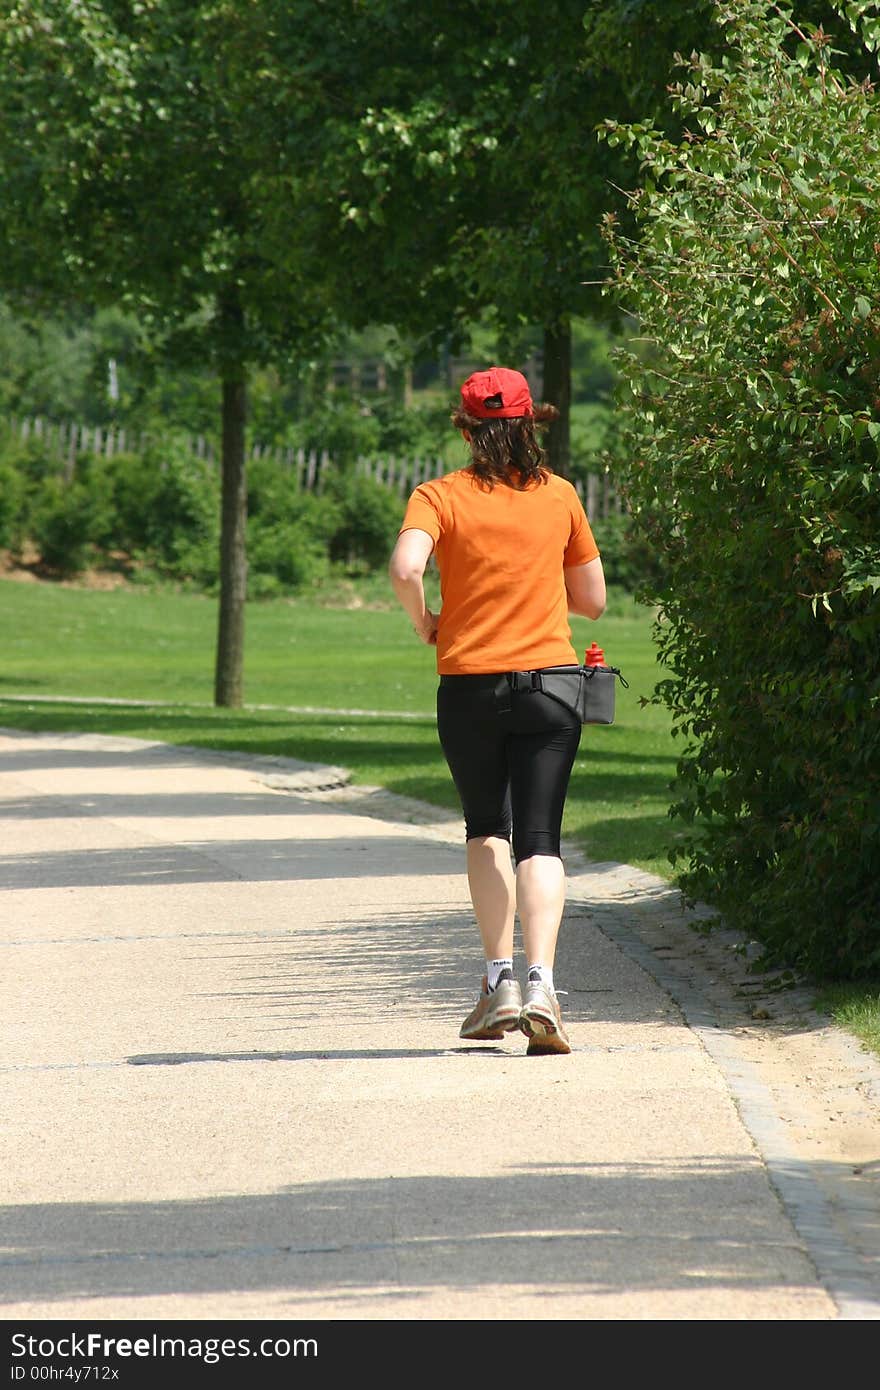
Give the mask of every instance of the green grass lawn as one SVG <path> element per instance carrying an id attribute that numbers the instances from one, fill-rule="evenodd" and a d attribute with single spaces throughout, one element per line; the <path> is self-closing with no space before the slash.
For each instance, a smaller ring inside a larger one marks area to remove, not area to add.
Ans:
<path id="1" fill-rule="evenodd" d="M 212 705 L 216 601 L 199 596 L 144 589 L 105 591 L 1 581 L 0 628 L 4 655 L 0 677 L 0 724 L 39 730 L 83 729 L 206 746 L 289 756 L 350 767 L 357 782 L 375 784 L 449 808 L 458 804 L 437 740 L 434 718 L 436 677 L 434 652 L 415 641 L 405 615 L 380 592 L 386 607 L 329 608 L 315 598 L 254 603 L 247 611 L 244 709 L 220 710 Z M 665 815 L 675 756 L 666 712 L 639 704 L 651 691 L 657 673 L 648 612 L 628 599 L 616 597 L 600 623 L 572 620 L 577 649 L 596 639 L 629 680 L 629 689 L 618 686 L 616 724 L 585 728 L 568 800 L 564 832 L 596 860 L 621 860 L 667 876 L 670 827 Z M 100 704 L 106 699 L 150 702 L 148 707 Z M 28 704 L 7 697 L 41 696 Z"/>

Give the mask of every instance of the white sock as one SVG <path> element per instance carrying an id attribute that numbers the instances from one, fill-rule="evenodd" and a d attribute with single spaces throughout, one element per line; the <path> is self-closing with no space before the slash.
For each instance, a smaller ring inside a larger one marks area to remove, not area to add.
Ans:
<path id="1" fill-rule="evenodd" d="M 553 968 L 539 964 L 533 964 L 528 967 L 527 980 L 531 983 L 539 983 L 552 992 L 554 992 Z"/>
<path id="2" fill-rule="evenodd" d="M 504 958 L 500 959 L 486 960 L 487 989 L 490 993 L 496 988 L 501 974 L 504 969 L 513 972 L 513 962 L 512 958 Z"/>

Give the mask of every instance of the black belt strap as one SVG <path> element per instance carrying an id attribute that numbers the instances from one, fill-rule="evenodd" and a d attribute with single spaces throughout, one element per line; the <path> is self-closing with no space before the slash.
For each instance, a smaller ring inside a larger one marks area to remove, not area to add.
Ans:
<path id="1" fill-rule="evenodd" d="M 494 694 L 497 711 L 500 714 L 506 714 L 510 713 L 512 706 L 511 696 L 512 692 L 512 688 L 509 679 L 508 674 L 503 674 L 499 678 L 494 690 Z"/>
<path id="2" fill-rule="evenodd" d="M 517 693 L 538 691 L 542 689 L 540 671 L 509 671 L 500 676 L 494 691 L 496 706 L 499 713 L 509 713 L 512 707 L 511 696 L 513 692 Z"/>

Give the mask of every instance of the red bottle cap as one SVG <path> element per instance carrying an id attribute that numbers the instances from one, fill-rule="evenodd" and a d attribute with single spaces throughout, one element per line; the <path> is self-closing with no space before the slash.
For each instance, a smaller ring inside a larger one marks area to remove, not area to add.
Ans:
<path id="1" fill-rule="evenodd" d="M 594 641 L 585 653 L 584 665 L 588 667 L 595 666 L 603 666 L 605 661 L 604 652 Z"/>

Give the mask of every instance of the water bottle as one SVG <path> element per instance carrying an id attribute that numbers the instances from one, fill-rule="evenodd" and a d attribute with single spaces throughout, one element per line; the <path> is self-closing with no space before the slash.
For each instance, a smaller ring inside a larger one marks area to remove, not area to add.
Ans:
<path id="1" fill-rule="evenodd" d="M 585 652 L 583 669 L 587 676 L 584 686 L 584 723 L 612 724 L 614 720 L 615 708 L 615 681 L 619 679 L 623 685 L 628 685 L 619 670 L 606 665 L 604 650 L 594 642 Z"/>

